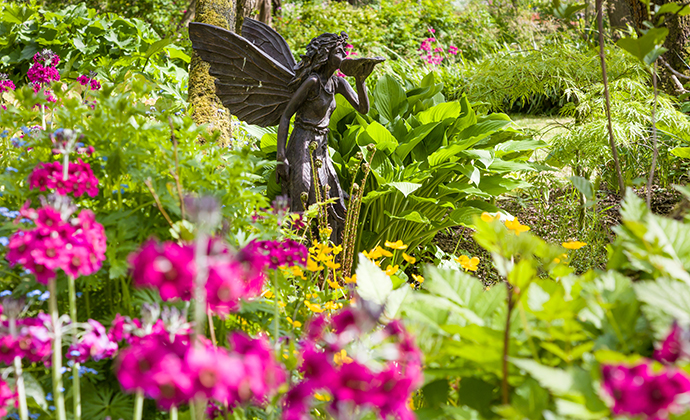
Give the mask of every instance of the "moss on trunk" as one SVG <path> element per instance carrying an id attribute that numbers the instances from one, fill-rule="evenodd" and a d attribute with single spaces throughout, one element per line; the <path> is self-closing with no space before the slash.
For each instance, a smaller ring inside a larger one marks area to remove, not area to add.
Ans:
<path id="1" fill-rule="evenodd" d="M 210 66 L 193 53 L 190 64 L 189 81 L 189 101 L 193 108 L 193 117 L 198 124 L 209 124 L 209 131 L 220 131 L 219 141 L 225 144 L 229 143 L 232 133 L 229 113 L 216 95 L 214 79 L 208 72 Z M 225 28 L 231 30 L 235 30 L 235 0 L 199 0 L 197 5 L 195 21 Z"/>

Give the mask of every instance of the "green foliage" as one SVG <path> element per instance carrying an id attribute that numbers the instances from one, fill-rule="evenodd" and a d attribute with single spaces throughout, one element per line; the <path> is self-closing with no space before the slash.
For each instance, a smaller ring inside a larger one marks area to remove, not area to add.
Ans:
<path id="1" fill-rule="evenodd" d="M 611 415 L 599 388 L 600 366 L 605 363 L 633 362 L 651 356 L 653 340 L 663 338 L 673 320 L 690 321 L 689 286 L 690 251 L 686 223 L 653 215 L 641 200 L 628 190 L 621 213 L 623 224 L 618 228 L 609 270 L 575 275 L 567 262 L 573 252 L 547 243 L 528 232 L 517 235 L 502 222 L 477 220 L 475 240 L 492 255 L 494 265 L 503 277 L 505 283 L 486 288 L 476 279 L 456 270 L 427 267 L 422 291 L 409 294 L 402 306 L 408 325 L 415 325 L 420 344 L 426 356 L 426 385 L 415 402 L 419 414 L 431 419 L 443 418 L 449 407 L 463 407 L 473 413 L 459 415 L 453 418 L 478 418 L 541 419 L 555 416 L 567 418 L 605 418 Z M 503 404 L 498 390 L 506 372 L 509 391 L 508 405 Z M 510 365 L 507 372 L 501 367 L 504 354 L 509 355 Z M 509 321 L 507 354 L 503 336 Z M 430 391 L 448 389 L 441 394 L 441 402 Z"/>
<path id="2" fill-rule="evenodd" d="M 575 169 L 574 174 L 590 178 L 596 170 L 612 191 L 616 189 L 616 182 L 611 160 L 607 124 L 605 116 L 602 84 L 595 84 L 587 88 L 573 88 L 568 91 L 575 101 L 562 108 L 561 114 L 574 118 L 574 122 L 568 125 L 568 131 L 553 138 L 551 153 L 547 160 L 549 164 L 561 167 L 566 164 Z M 611 113 L 613 132 L 621 155 L 623 174 L 626 182 L 633 183 L 636 179 L 644 177 L 648 170 L 651 160 L 651 111 L 654 104 L 654 95 L 652 89 L 643 82 L 626 77 L 610 81 Z M 675 159 L 668 154 L 668 150 L 685 142 L 689 142 L 690 120 L 678 110 L 674 99 L 662 93 L 658 95 L 655 116 L 661 146 L 657 180 L 664 186 L 673 181 L 669 176 Z"/>
<path id="3" fill-rule="evenodd" d="M 173 44 L 171 38 L 161 39 L 145 22 L 138 19 L 126 19 L 113 14 L 100 14 L 81 3 L 58 10 L 47 10 L 35 2 L 27 3 L 5 2 L 0 8 L 0 72 L 8 73 L 15 82 L 25 80 L 26 73 L 32 63 L 34 54 L 45 48 L 51 49 L 61 57 L 59 69 L 63 79 L 74 80 L 81 74 L 98 69 L 100 77 L 115 83 L 124 83 L 130 71 L 141 72 L 151 80 L 156 80 L 164 91 L 179 101 L 185 100 L 187 94 L 182 92 L 182 85 L 187 79 L 187 65 L 190 59 L 183 50 Z"/>
<path id="4" fill-rule="evenodd" d="M 381 0 L 378 5 L 353 7 L 346 2 L 293 2 L 283 4 L 282 17 L 276 20 L 276 28 L 287 40 L 293 52 L 301 54 L 308 42 L 313 38 L 324 32 L 347 32 L 351 38 L 350 42 L 354 45 L 354 51 L 365 56 L 379 55 L 393 59 L 416 57 L 420 42 L 430 35 L 428 29 L 433 28 L 437 31 L 436 35 L 443 38 L 444 43 L 458 47 L 466 59 L 475 59 L 498 48 L 500 44 L 497 39 L 496 29 L 486 9 L 470 4 L 464 9 L 464 13 L 457 13 L 453 2 L 446 0 L 437 1 L 433 0 Z"/>
<path id="5" fill-rule="evenodd" d="M 82 91 L 81 85 L 73 84 L 70 90 L 55 89 L 59 105 L 46 109 L 47 119 L 52 122 L 50 131 L 26 129 L 41 124 L 42 109 L 33 105 L 39 100 L 27 86 L 16 91 L 6 110 L 0 114 L 0 126 L 5 127 L 2 143 L 5 152 L 0 159 L 0 166 L 15 168 L 1 174 L 2 206 L 16 210 L 28 200 L 36 202 L 44 192 L 28 189 L 27 177 L 37 163 L 53 161 L 51 133 L 59 128 L 74 130 L 86 147 L 93 146 L 96 152 L 91 156 L 84 154 L 70 156 L 73 162 L 79 158 L 89 163 L 100 183 L 98 195 L 94 198 L 84 195 L 76 199 L 77 206 L 95 211 L 98 220 L 105 228 L 108 241 L 107 261 L 99 272 L 86 278 L 79 279 L 89 290 L 106 292 L 92 297 L 91 309 L 101 317 L 108 318 L 118 311 L 129 313 L 134 310 L 129 291 L 127 256 L 149 237 L 187 239 L 193 234 L 193 226 L 181 219 L 180 195 L 215 195 L 223 205 L 223 217 L 229 221 L 226 231 L 235 245 L 243 244 L 254 235 L 272 235 L 276 231 L 271 228 L 257 230 L 250 217 L 257 208 L 268 206 L 268 201 L 256 190 L 249 174 L 263 164 L 252 157 L 247 148 L 234 150 L 217 146 L 211 137 L 205 142 L 199 141 L 208 135 L 204 127 L 196 126 L 188 115 L 175 115 L 172 101 L 159 98 L 154 109 L 144 103 L 152 100 L 154 87 L 140 75 L 132 75 L 127 83 L 116 87 L 105 84 L 103 91 Z M 18 270 L 8 269 L 3 258 L 3 275 L 6 283 L 17 284 Z M 156 200 L 146 185 L 149 181 L 166 214 L 170 217 L 171 226 L 157 207 Z M 18 227 L 8 221 L 2 227 L 2 236 L 7 236 Z M 26 143 L 21 147 L 14 146 L 21 138 Z M 86 310 L 82 316 L 96 317 Z M 175 179 L 176 175 L 179 179 L 179 192 Z"/>
<path id="6" fill-rule="evenodd" d="M 442 85 L 434 82 L 434 73 L 430 73 L 418 87 L 411 86 L 406 90 L 391 76 L 381 76 L 372 94 L 372 109 L 367 116 L 358 115 L 342 98 L 338 99 L 338 113 L 331 118 L 333 158 L 347 191 L 354 182 L 359 182 L 357 152 L 365 153 L 366 145 L 374 144 L 377 151 L 371 166 L 372 174 L 365 185 L 357 250 L 368 250 L 389 240 L 401 240 L 412 249 L 428 244 L 439 230 L 455 226 L 472 224 L 472 215 L 495 209 L 488 201 L 503 193 L 528 184 L 506 175 L 513 172 L 534 170 L 526 161 L 535 149 L 546 145 L 542 142 L 528 139 L 512 127 L 510 119 L 504 114 L 477 116 L 466 98 L 447 103 L 440 93 Z"/>

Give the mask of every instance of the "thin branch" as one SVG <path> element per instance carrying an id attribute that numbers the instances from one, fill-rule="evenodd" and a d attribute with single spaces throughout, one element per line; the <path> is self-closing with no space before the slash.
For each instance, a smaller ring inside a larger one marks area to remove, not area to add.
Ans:
<path id="1" fill-rule="evenodd" d="M 182 28 L 188 26 L 190 22 L 194 19 L 196 10 L 197 0 L 191 0 L 191 1 L 187 8 L 181 20 L 178 24 L 175 30 L 175 33 L 179 33 Z"/>
<path id="2" fill-rule="evenodd" d="M 502 364 L 502 401 L 505 406 L 509 404 L 508 366 L 510 331 L 511 318 L 512 312 L 514 306 L 513 297 L 513 286 L 506 280 L 507 294 L 507 315 L 504 336 L 504 342 Z"/>
<path id="3" fill-rule="evenodd" d="M 614 136 L 612 128 L 610 96 L 608 86 L 608 80 L 606 66 L 603 21 L 603 0 L 596 0 L 597 18 L 599 37 L 599 43 L 601 64 L 604 89 L 605 107 L 608 125 L 609 141 L 612 154 L 619 183 L 620 193 L 625 194 L 625 183 L 622 175 L 620 163 Z"/>
<path id="4" fill-rule="evenodd" d="M 690 76 L 681 73 L 674 69 L 663 57 L 664 56 L 660 56 L 659 59 L 664 66 L 676 76 L 682 78 L 686 79 L 690 79 Z"/>
<path id="5" fill-rule="evenodd" d="M 646 199 L 647 207 L 651 209 L 651 197 L 653 181 L 659 152 L 658 151 L 656 120 L 656 113 L 658 93 L 657 84 L 657 65 L 655 60 L 652 71 L 652 75 L 654 94 L 654 101 L 651 114 L 652 124 L 653 157 L 652 160 L 649 177 L 647 183 Z"/>
<path id="6" fill-rule="evenodd" d="M 175 167 L 175 171 L 170 171 L 175 181 L 177 189 L 178 197 L 180 204 L 181 217 L 184 221 L 186 213 L 186 211 L 183 197 L 183 193 L 180 181 L 179 174 L 178 142 L 174 134 L 174 129 L 173 122 L 171 117 L 168 118 L 171 131 L 171 140 L 173 144 L 174 150 Z"/>
<path id="7" fill-rule="evenodd" d="M 168 223 L 171 227 L 174 227 L 174 224 L 171 219 L 167 213 L 164 209 L 161 202 L 152 185 L 151 179 L 150 178 L 145 181 L 145 184 L 148 188 L 153 197 L 158 208 Z"/>

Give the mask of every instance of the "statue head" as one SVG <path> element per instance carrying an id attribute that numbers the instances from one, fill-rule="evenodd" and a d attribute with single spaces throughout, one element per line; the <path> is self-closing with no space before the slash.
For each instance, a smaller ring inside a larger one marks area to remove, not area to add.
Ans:
<path id="1" fill-rule="evenodd" d="M 300 56 L 301 60 L 295 68 L 295 76 L 290 83 L 290 86 L 299 85 L 313 72 L 318 70 L 329 62 L 329 60 L 342 60 L 344 57 L 344 48 L 347 44 L 348 36 L 345 32 L 341 32 L 339 35 L 334 33 L 325 33 L 312 39 L 306 48 L 306 53 Z M 342 51 L 342 57 L 339 56 Z"/>

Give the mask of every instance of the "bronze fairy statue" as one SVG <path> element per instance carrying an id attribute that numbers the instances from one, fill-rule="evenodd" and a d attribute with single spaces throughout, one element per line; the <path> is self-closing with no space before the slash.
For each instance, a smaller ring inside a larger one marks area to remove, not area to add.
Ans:
<path id="1" fill-rule="evenodd" d="M 328 206 L 328 220 L 333 232 L 330 239 L 338 244 L 341 240 L 346 210 L 343 191 L 328 151 L 328 129 L 331 116 L 336 106 L 335 94 L 340 93 L 359 112 L 365 114 L 370 110 L 365 81 L 381 58 L 345 59 L 348 34 L 325 33 L 311 40 L 299 64 L 294 59 L 285 40 L 269 26 L 251 19 L 245 19 L 242 29 L 242 36 L 212 25 L 191 23 L 188 29 L 194 49 L 204 61 L 210 63 L 210 74 L 216 78 L 216 94 L 227 108 L 242 121 L 264 127 L 278 125 L 277 144 L 277 173 L 282 183 L 283 192 L 288 194 L 291 211 L 303 211 L 303 193 L 307 194 L 306 206 L 315 203 L 316 197 L 312 164 L 313 159 L 323 199 L 335 199 L 334 203 Z M 344 78 L 334 74 L 339 69 L 356 80 L 356 92 Z M 294 115 L 294 125 L 288 142 L 289 123 Z"/>

